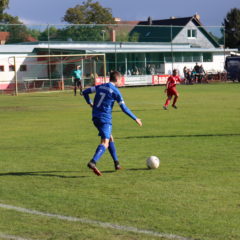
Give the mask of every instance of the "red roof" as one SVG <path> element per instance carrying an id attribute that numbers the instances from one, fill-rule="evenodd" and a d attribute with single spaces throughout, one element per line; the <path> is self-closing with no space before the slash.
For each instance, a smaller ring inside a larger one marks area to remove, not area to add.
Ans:
<path id="1" fill-rule="evenodd" d="M 0 32 L 0 41 L 6 41 L 9 37 L 10 33 L 8 32 Z"/>
<path id="2" fill-rule="evenodd" d="M 117 24 L 130 25 L 137 25 L 141 22 L 139 21 L 119 21 L 115 23 Z"/>
<path id="3" fill-rule="evenodd" d="M 37 39 L 29 35 L 26 37 L 26 41 L 29 42 L 36 42 L 37 40 Z"/>

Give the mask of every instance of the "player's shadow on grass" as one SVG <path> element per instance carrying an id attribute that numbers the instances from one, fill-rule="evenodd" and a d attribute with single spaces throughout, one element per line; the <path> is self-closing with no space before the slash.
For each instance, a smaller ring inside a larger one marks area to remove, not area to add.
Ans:
<path id="1" fill-rule="evenodd" d="M 117 139 L 136 139 L 147 138 L 145 139 L 152 138 L 182 138 L 199 137 L 223 137 L 236 136 L 240 136 L 240 133 L 233 134 L 229 134 L 225 133 L 227 134 L 201 134 L 185 135 L 157 135 L 141 136 L 137 136 L 121 137 L 114 137 Z"/>
<path id="2" fill-rule="evenodd" d="M 83 178 L 88 176 L 79 176 L 81 175 L 75 176 L 69 176 L 61 174 L 57 174 L 60 173 L 80 173 L 77 171 L 38 171 L 34 172 L 16 172 L 0 173 L 0 177 L 3 176 L 33 176 L 50 177 L 67 178 Z"/>
<path id="3" fill-rule="evenodd" d="M 113 170 L 103 170 L 105 171 L 100 171 L 105 174 L 115 173 L 117 171 Z"/>
<path id="4" fill-rule="evenodd" d="M 134 112 L 140 112 L 151 111 L 164 110 L 160 108 L 156 109 L 130 109 Z M 122 111 L 120 110 L 114 110 L 111 112 L 118 112 L 122 113 Z"/>
<path id="5" fill-rule="evenodd" d="M 141 171 L 150 170 L 147 168 L 130 168 L 125 170 L 129 171 Z"/>
<path id="6" fill-rule="evenodd" d="M 118 172 L 127 171 L 139 171 L 150 170 L 147 168 L 127 168 L 125 169 L 124 167 L 123 169 Z M 107 170 L 103 171 L 100 171 L 105 174 L 116 173 L 116 171 L 114 170 Z"/>

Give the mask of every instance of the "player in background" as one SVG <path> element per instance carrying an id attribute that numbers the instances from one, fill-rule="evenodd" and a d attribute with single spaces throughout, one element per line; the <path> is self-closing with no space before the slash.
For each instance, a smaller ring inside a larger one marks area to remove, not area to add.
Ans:
<path id="1" fill-rule="evenodd" d="M 72 73 L 72 81 L 74 85 L 74 93 L 75 97 L 77 93 L 77 88 L 81 89 L 80 90 L 80 95 L 82 95 L 82 84 L 81 82 L 82 78 L 82 74 L 81 67 L 78 65 L 77 65 L 75 70 Z"/>
<path id="2" fill-rule="evenodd" d="M 112 133 L 112 111 L 115 101 L 118 103 L 123 112 L 131 118 L 140 126 L 142 126 L 141 120 L 136 117 L 127 107 L 120 92 L 117 87 L 117 86 L 121 79 L 121 75 L 118 71 L 114 71 L 110 73 L 110 82 L 105 84 L 89 88 L 83 91 L 83 95 L 86 101 L 92 108 L 92 119 L 93 123 L 98 130 L 99 134 L 101 138 L 100 144 L 97 148 L 95 153 L 91 161 L 87 165 L 96 175 L 100 176 L 102 175 L 96 166 L 97 163 L 105 152 L 107 148 L 112 156 L 114 162 L 115 170 L 119 170 L 121 169 L 115 147 L 114 140 Z M 89 96 L 92 93 L 96 93 L 93 104 Z"/>
<path id="3" fill-rule="evenodd" d="M 166 85 L 165 93 L 167 93 L 167 99 L 163 107 L 164 110 L 167 110 L 173 96 L 174 96 L 174 98 L 172 106 L 173 108 L 177 109 L 176 103 L 178 99 L 179 95 L 179 93 L 177 91 L 176 86 L 177 82 L 181 82 L 181 80 L 179 76 L 178 77 L 178 72 L 175 68 L 173 71 L 173 73 L 168 79 Z"/>

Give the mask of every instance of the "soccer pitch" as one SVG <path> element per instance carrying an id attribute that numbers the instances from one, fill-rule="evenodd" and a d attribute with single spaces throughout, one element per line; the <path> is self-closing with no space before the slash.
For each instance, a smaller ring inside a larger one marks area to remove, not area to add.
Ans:
<path id="1" fill-rule="evenodd" d="M 166 98 L 162 87 L 126 88 L 121 90 L 127 106 L 144 122 L 141 129 L 115 105 L 113 115 L 113 131 L 120 162 L 124 170 L 117 172 L 113 171 L 113 163 L 107 151 L 98 165 L 104 177 L 96 177 L 86 166 L 99 142 L 96 130 L 91 121 L 91 109 L 80 96 L 74 97 L 72 92 L 23 94 L 18 97 L 0 96 L 0 143 L 0 239 L 5 239 L 4 234 L 17 236 L 27 239 L 92 239 L 97 240 L 108 239 L 112 240 L 165 239 L 240 240 L 240 147 L 240 84 L 215 84 L 209 85 L 178 86 L 180 96 L 177 110 L 171 108 L 167 111 L 161 110 Z M 158 170 L 146 170 L 146 158 L 154 154 L 160 158 L 161 164 Z M 35 215 L 30 212 L 6 208 L 3 204 L 38 211 Z M 47 213 L 71 217 L 73 221 L 66 219 L 37 213 Z M 104 225 L 104 223 L 110 223 L 115 225 Z M 136 231 L 130 231 L 133 226 Z"/>

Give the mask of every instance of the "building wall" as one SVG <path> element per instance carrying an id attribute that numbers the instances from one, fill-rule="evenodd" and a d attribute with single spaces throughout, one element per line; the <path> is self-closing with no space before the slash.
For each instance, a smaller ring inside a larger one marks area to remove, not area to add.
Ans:
<path id="1" fill-rule="evenodd" d="M 219 72 L 223 72 L 224 70 L 225 57 L 223 53 L 214 53 L 213 56 L 213 62 L 198 62 L 199 65 L 203 65 L 204 70 L 208 72 L 212 72 L 215 73 Z M 181 76 L 183 76 L 183 69 L 185 66 L 189 69 L 192 70 L 196 64 L 195 62 L 191 62 L 187 63 L 188 62 L 182 62 L 184 63 L 178 62 L 180 63 L 165 63 L 165 74 L 171 74 L 172 72 L 172 66 L 174 69 L 178 69 L 178 72 L 179 70 Z"/>
<path id="2" fill-rule="evenodd" d="M 0 73 L 0 89 L 4 89 L 8 87 L 8 85 L 14 83 L 15 81 L 15 71 L 10 71 L 9 68 L 10 65 L 14 65 L 14 60 L 13 56 L 16 56 L 17 72 L 17 78 L 19 83 L 23 83 L 25 79 L 42 78 L 46 78 L 48 74 L 47 67 L 47 65 L 41 64 L 39 64 L 37 58 L 26 58 L 24 57 L 29 55 L 27 54 L 1 54 L 0 57 L 0 66 L 4 66 L 4 71 Z M 26 71 L 20 71 L 20 66 L 22 65 L 26 65 L 27 67 Z M 20 56 L 24 56 L 22 57 L 20 59 Z"/>
<path id="3" fill-rule="evenodd" d="M 215 47 L 196 26 L 191 20 L 180 32 L 174 39 L 172 42 L 175 43 L 182 43 L 180 44 L 187 43 L 195 46 L 199 46 L 202 48 L 215 48 Z M 188 29 L 196 29 L 197 31 L 197 37 L 195 38 L 188 38 Z"/>

